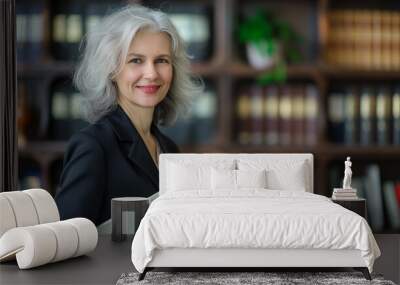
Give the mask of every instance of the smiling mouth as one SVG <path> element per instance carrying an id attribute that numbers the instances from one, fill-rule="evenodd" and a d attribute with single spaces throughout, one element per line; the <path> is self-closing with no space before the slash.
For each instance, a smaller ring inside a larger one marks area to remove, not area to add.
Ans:
<path id="1" fill-rule="evenodd" d="M 160 86 L 161 85 L 147 85 L 145 86 L 138 86 L 136 87 L 145 93 L 148 94 L 153 94 L 157 92 L 159 90 Z"/>

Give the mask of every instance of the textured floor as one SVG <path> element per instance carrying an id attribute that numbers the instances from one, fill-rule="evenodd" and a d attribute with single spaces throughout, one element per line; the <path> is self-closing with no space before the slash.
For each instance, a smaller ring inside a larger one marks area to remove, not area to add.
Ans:
<path id="1" fill-rule="evenodd" d="M 340 285 L 351 284 L 375 284 L 396 285 L 392 281 L 384 280 L 382 276 L 378 275 L 372 275 L 373 281 L 366 280 L 361 272 L 148 272 L 144 280 L 138 281 L 139 273 L 127 273 L 122 275 L 117 282 L 117 285 L 148 284 L 155 284 L 159 285 L 166 284 L 178 285 L 191 284 L 211 284 L 215 285 L 220 284 L 226 285 L 237 284 L 281 284 L 285 285 L 304 284 L 326 284 L 331 285 L 336 284 Z"/>

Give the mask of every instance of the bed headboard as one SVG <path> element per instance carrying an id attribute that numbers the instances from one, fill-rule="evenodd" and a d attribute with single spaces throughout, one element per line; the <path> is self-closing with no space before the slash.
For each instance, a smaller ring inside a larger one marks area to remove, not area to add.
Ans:
<path id="1" fill-rule="evenodd" d="M 169 161 L 178 161 L 183 162 L 187 161 L 191 163 L 204 161 L 211 162 L 209 161 L 232 160 L 237 168 L 237 161 L 265 161 L 266 163 L 279 165 L 280 162 L 296 163 L 300 163 L 304 162 L 305 170 L 306 191 L 312 193 L 313 193 L 313 154 L 308 153 L 286 154 L 276 154 L 254 153 L 250 154 L 244 153 L 237 154 L 225 153 L 196 154 L 192 153 L 168 154 L 161 154 L 159 161 L 159 188 L 160 194 L 166 193 L 167 178 L 168 180 L 167 170 Z"/>

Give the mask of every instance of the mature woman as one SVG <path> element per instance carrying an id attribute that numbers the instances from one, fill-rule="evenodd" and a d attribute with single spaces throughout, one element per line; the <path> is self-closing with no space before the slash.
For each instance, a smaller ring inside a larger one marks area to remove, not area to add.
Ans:
<path id="1" fill-rule="evenodd" d="M 55 197 L 62 219 L 74 217 L 86 217 L 98 225 L 110 218 L 110 201 L 112 197 L 133 196 L 147 197 L 158 192 L 158 157 L 160 153 L 178 152 L 177 146 L 158 130 L 157 125 L 167 125 L 173 123 L 179 115 L 188 111 L 190 98 L 202 91 L 202 86 L 194 84 L 188 73 L 189 63 L 183 43 L 174 27 L 164 13 L 139 6 L 129 6 L 108 16 L 87 35 L 83 57 L 75 74 L 74 83 L 86 99 L 86 117 L 92 124 L 72 137 L 64 158 L 64 166 L 60 183 L 60 190 Z"/>

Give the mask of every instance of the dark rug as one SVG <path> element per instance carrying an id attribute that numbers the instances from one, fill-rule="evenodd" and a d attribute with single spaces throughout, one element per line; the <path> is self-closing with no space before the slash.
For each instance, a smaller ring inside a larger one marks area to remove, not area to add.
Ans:
<path id="1" fill-rule="evenodd" d="M 139 273 L 130 273 L 122 274 L 116 284 L 118 285 L 149 284 L 155 284 L 159 285 L 166 284 L 178 285 L 195 284 L 211 284 L 215 285 L 220 284 L 227 285 L 238 284 L 263 284 L 274 285 L 281 284 L 285 285 L 304 284 L 329 284 L 327 285 L 364 284 L 395 285 L 393 281 L 384 280 L 382 276 L 372 274 L 373 281 L 366 280 L 361 272 L 156 272 L 152 271 L 147 273 L 144 280 L 138 281 Z"/>

